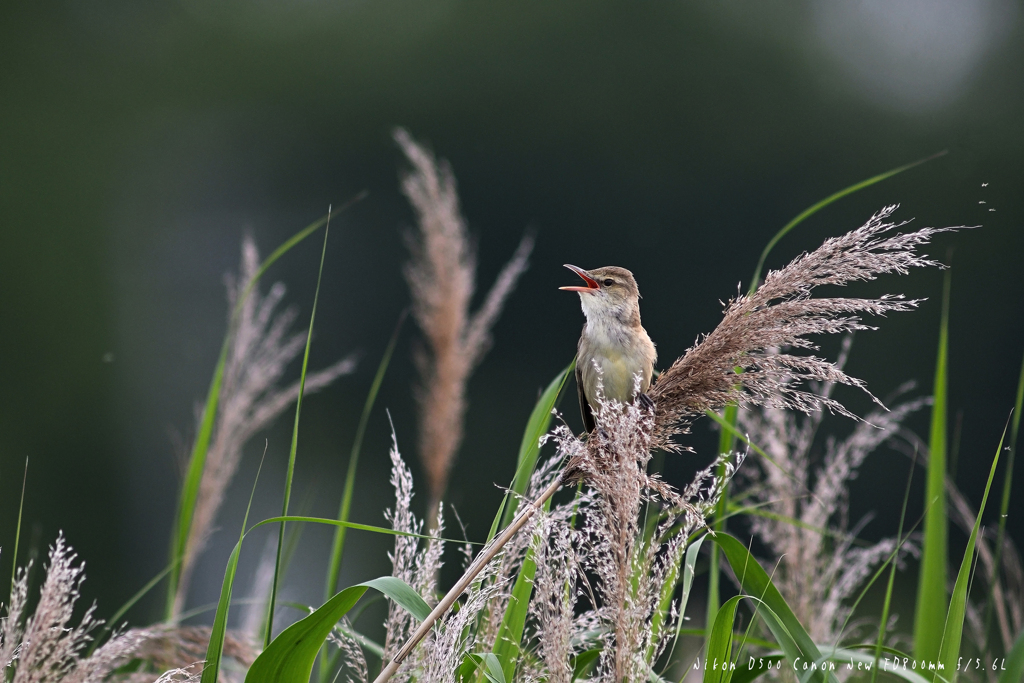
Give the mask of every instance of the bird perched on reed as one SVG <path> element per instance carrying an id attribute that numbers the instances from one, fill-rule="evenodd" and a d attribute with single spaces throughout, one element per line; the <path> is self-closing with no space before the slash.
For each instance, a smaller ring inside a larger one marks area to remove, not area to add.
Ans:
<path id="1" fill-rule="evenodd" d="M 580 275 L 586 286 L 567 286 L 560 289 L 579 293 L 582 309 L 587 319 L 579 341 L 576 368 L 576 379 L 582 416 L 587 433 L 595 427 L 592 406 L 597 398 L 599 383 L 603 385 L 603 397 L 630 404 L 637 396 L 635 392 L 636 376 L 640 377 L 639 392 L 641 400 L 648 406 L 652 405 L 645 393 L 651 384 L 654 363 L 657 357 L 655 346 L 641 324 L 638 286 L 631 272 L 621 267 L 608 266 L 588 271 L 568 263 L 564 266 Z"/>

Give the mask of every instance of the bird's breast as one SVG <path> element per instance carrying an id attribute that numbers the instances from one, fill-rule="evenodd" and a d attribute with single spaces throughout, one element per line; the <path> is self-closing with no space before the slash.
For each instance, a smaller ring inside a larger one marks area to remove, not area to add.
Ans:
<path id="1" fill-rule="evenodd" d="M 638 333 L 632 330 L 612 330 L 588 324 L 580 343 L 579 362 L 586 395 L 589 401 L 596 400 L 598 379 L 603 383 L 604 397 L 626 403 L 633 401 L 635 379 L 639 374 L 641 382 L 640 391 L 646 391 L 650 383 L 653 364 L 653 345 L 641 327 Z"/>

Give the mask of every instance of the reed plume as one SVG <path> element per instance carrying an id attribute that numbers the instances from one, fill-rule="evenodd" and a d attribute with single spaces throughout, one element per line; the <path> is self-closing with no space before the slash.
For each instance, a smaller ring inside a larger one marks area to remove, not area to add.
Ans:
<path id="1" fill-rule="evenodd" d="M 802 417 L 778 408 L 766 407 L 739 413 L 739 426 L 771 457 L 744 471 L 745 494 L 738 500 L 762 507 L 776 516 L 751 515 L 750 520 L 753 532 L 765 543 L 775 568 L 773 581 L 816 643 L 836 642 L 850 613 L 845 603 L 878 564 L 892 554 L 900 540 L 886 537 L 874 544 L 857 544 L 857 536 L 870 517 L 849 528 L 849 485 L 869 455 L 904 432 L 900 426 L 907 417 L 930 402 L 926 397 L 899 402 L 890 410 L 873 410 L 843 439 L 827 436 L 821 461 L 811 457 L 824 414 L 820 409 Z M 834 384 L 822 384 L 809 388 L 824 400 L 831 400 Z M 848 356 L 851 338 L 847 337 L 835 365 L 841 372 Z M 905 542 L 900 554 L 917 553 L 914 545 Z M 897 390 L 896 396 L 903 395 L 914 386 L 909 382 Z"/>
<path id="2" fill-rule="evenodd" d="M 201 480 L 174 600 L 173 614 L 175 619 L 184 607 L 192 574 L 199 556 L 205 548 L 227 489 L 239 466 L 243 447 L 255 434 L 269 426 L 280 414 L 298 399 L 299 381 L 284 388 L 277 386 L 288 366 L 305 348 L 306 332 L 289 332 L 298 312 L 294 307 L 277 310 L 286 293 L 284 283 L 274 283 L 264 297 L 256 285 L 244 301 L 231 329 L 230 349 L 226 360 L 216 422 Z M 234 310 L 260 265 L 259 253 L 252 236 L 243 238 L 240 274 L 225 276 L 230 313 Z M 356 365 L 355 357 L 348 356 L 321 370 L 307 374 L 304 392 L 308 394 L 323 389 L 339 377 L 352 372 Z"/>
<path id="3" fill-rule="evenodd" d="M 706 410 L 716 410 L 733 401 L 746 406 L 764 406 L 810 413 L 821 408 L 856 419 L 839 401 L 804 388 L 804 382 L 824 382 L 854 386 L 866 391 L 863 381 L 847 375 L 832 362 L 810 355 L 795 355 L 785 349 L 817 350 L 809 336 L 874 329 L 861 321 L 860 314 L 882 315 L 915 308 L 920 301 L 904 299 L 901 295 L 886 295 L 876 298 L 811 298 L 812 290 L 823 285 L 839 285 L 874 279 L 881 274 L 894 272 L 905 274 L 911 268 L 943 265 L 917 252 L 937 234 L 959 228 L 924 228 L 908 233 L 887 234 L 907 224 L 887 221 L 897 207 L 893 204 L 876 213 L 861 227 L 842 236 L 826 240 L 818 249 L 800 256 L 778 271 L 771 271 L 753 294 L 736 296 L 726 304 L 723 319 L 714 331 L 702 338 L 658 377 L 648 394 L 656 404 L 656 424 L 653 441 L 656 448 L 679 450 L 671 440 Z"/>
<path id="4" fill-rule="evenodd" d="M 527 268 L 534 241 L 531 235 L 525 235 L 508 263 L 504 266 L 478 310 L 471 314 L 470 307 L 476 284 L 476 255 L 465 220 L 461 213 L 454 175 L 446 160 L 439 161 L 402 128 L 394 131 L 394 138 L 413 168 L 402 177 L 402 190 L 414 208 L 417 219 L 417 231 L 406 236 L 412 256 L 404 271 L 412 297 L 412 311 L 426 342 L 415 358 L 420 377 L 417 399 L 419 407 L 419 452 L 427 479 L 429 517 L 437 508 L 446 489 L 450 471 L 463 436 L 463 421 L 466 408 L 466 387 L 470 374 L 492 345 L 491 330 L 516 282 Z"/>
<path id="5" fill-rule="evenodd" d="M 28 568 L 19 568 L 16 574 L 7 615 L 0 623 L 0 659 L 6 679 L 14 683 L 96 683 L 107 679 L 136 655 L 140 649 L 153 635 L 153 631 L 146 629 L 116 630 L 105 643 L 90 654 L 86 651 L 103 621 L 95 617 L 95 605 L 88 608 L 76 626 L 72 624 L 73 613 L 84 577 L 84 563 L 76 563 L 77 557 L 60 533 L 50 550 L 43 583 L 33 613 L 27 613 Z"/>

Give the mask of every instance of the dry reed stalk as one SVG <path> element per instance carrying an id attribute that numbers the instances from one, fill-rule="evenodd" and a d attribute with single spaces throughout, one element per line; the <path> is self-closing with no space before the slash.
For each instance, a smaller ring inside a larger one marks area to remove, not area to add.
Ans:
<path id="1" fill-rule="evenodd" d="M 413 300 L 413 313 L 427 344 L 414 356 L 421 377 L 417 396 L 420 428 L 419 452 L 427 478 L 430 515 L 436 510 L 445 491 L 450 471 L 463 436 L 463 423 L 466 406 L 466 386 L 471 373 L 492 345 L 491 330 L 518 279 L 527 268 L 534 241 L 531 235 L 525 235 L 510 260 L 500 272 L 480 308 L 474 314 L 469 311 L 475 287 L 476 257 L 465 219 L 461 214 L 454 175 L 446 160 L 439 161 L 402 128 L 394 131 L 394 138 L 412 165 L 412 170 L 402 177 L 402 190 L 416 211 L 418 231 L 406 238 L 413 257 L 404 270 Z"/>
<path id="2" fill-rule="evenodd" d="M 231 331 L 231 346 L 227 357 L 214 432 L 207 455 L 174 601 L 173 622 L 184 607 L 192 574 L 199 556 L 205 548 L 227 489 L 239 466 L 243 447 L 254 435 L 268 426 L 298 398 L 299 382 L 282 389 L 277 386 L 288 366 L 303 351 L 307 332 L 289 332 L 298 312 L 293 306 L 276 313 L 286 291 L 285 285 L 277 282 L 264 297 L 255 286 L 245 301 Z M 233 311 L 260 264 L 259 254 L 252 236 L 246 236 L 242 243 L 241 271 L 238 277 L 226 276 L 229 311 Z M 304 391 L 308 394 L 323 389 L 339 377 L 352 372 L 357 364 L 351 355 L 317 372 L 307 374 Z"/>

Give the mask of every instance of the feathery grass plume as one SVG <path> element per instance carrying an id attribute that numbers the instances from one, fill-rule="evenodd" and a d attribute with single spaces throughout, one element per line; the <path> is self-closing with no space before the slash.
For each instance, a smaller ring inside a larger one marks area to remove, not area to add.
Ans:
<path id="1" fill-rule="evenodd" d="M 547 683 L 571 683 L 573 672 L 572 658 L 574 635 L 579 640 L 574 613 L 579 595 L 576 580 L 582 570 L 579 564 L 579 555 L 583 540 L 582 533 L 572 527 L 571 518 L 577 507 L 561 505 L 544 515 L 538 521 L 532 544 L 538 570 L 534 582 L 534 593 L 529 612 L 535 625 L 534 639 L 545 670 Z"/>
<path id="2" fill-rule="evenodd" d="M 394 677 L 395 681 L 410 681 L 455 683 L 463 658 L 476 641 L 475 633 L 469 627 L 498 592 L 507 589 L 505 583 L 493 580 L 495 563 L 481 577 L 480 582 L 469 591 L 465 600 L 457 611 L 449 613 L 435 625 L 430 635 L 412 655 L 404 660 Z M 441 561 L 443 521 L 439 513 L 436 527 L 430 533 L 431 538 L 425 541 L 411 536 L 396 536 L 394 552 L 389 554 L 393 567 L 392 575 L 403 580 L 417 591 L 428 604 L 436 604 L 436 578 L 442 565 Z M 385 513 L 394 530 L 417 534 L 422 533 L 423 521 L 416 519 L 411 510 L 413 480 L 410 471 L 402 459 L 393 432 L 391 481 L 396 493 L 396 508 Z M 404 608 L 390 602 L 386 626 L 384 656 L 385 662 L 394 656 L 418 624 Z"/>
<path id="3" fill-rule="evenodd" d="M 824 415 L 820 409 L 802 417 L 778 408 L 765 406 L 740 413 L 740 427 L 771 457 L 773 464 L 761 460 L 745 470 L 747 496 L 743 502 L 762 505 L 777 516 L 750 516 L 751 527 L 769 549 L 776 566 L 773 580 L 815 643 L 835 642 L 850 612 L 844 604 L 880 561 L 885 560 L 897 546 L 898 540 L 889 537 L 869 546 L 856 545 L 856 535 L 868 519 L 850 529 L 848 518 L 848 486 L 869 454 L 901 432 L 901 425 L 905 418 L 931 401 L 926 397 L 903 402 L 888 410 L 873 410 L 845 439 L 826 438 L 822 462 L 814 463 L 811 452 Z M 811 387 L 823 402 L 832 399 L 834 384 L 828 383 Z M 848 356 L 851 338 L 847 337 L 834 367 L 841 372 Z M 896 396 L 904 394 L 914 386 L 910 382 L 897 390 Z M 915 552 L 915 547 L 904 543 L 904 552 Z"/>
<path id="4" fill-rule="evenodd" d="M 428 604 L 436 603 L 436 579 L 442 566 L 441 557 L 442 546 L 439 538 L 443 528 L 443 521 L 439 516 L 437 526 L 431 533 L 431 539 L 424 542 L 412 536 L 395 536 L 394 551 L 388 554 L 393 566 L 392 575 L 402 580 L 418 592 Z M 391 483 L 395 490 L 396 500 L 394 509 L 385 511 L 385 516 L 394 530 L 414 534 L 422 534 L 423 522 L 417 519 L 411 510 L 413 494 L 413 479 L 399 452 L 396 435 L 393 430 L 390 456 L 392 464 Z M 391 601 L 386 624 L 385 659 L 392 657 L 415 627 L 417 622 L 410 613 Z"/>
<path id="5" fill-rule="evenodd" d="M 597 625 L 602 650 L 595 678 L 600 681 L 646 681 L 680 617 L 676 608 L 668 611 L 662 628 L 652 629 L 668 582 L 676 576 L 690 534 L 706 524 L 726 484 L 745 457 L 742 453 L 727 454 L 697 474 L 692 483 L 679 493 L 655 476 L 646 474 L 655 426 L 655 413 L 638 402 L 623 406 L 619 401 L 598 399 L 595 417 L 597 428 L 584 443 L 563 425 L 554 430 L 559 456 L 568 462 L 567 468 L 585 481 L 593 492 L 578 499 L 582 523 L 583 548 L 579 558 L 580 566 L 598 579 L 595 594 L 600 605 L 592 605 L 593 615 L 578 621 L 589 628 Z M 563 624 L 556 629 L 541 628 L 542 650 L 551 675 L 564 676 L 564 667 L 549 669 L 567 658 Z M 651 539 L 643 539 L 641 519 L 645 504 L 649 506 L 647 513 L 660 516 Z M 560 568 L 549 561 L 539 568 L 539 583 L 556 581 Z M 715 471 L 724 464 L 724 476 L 718 477 Z"/>
<path id="6" fill-rule="evenodd" d="M 465 219 L 461 214 L 454 175 L 446 160 L 437 161 L 431 152 L 418 143 L 402 128 L 394 131 L 394 138 L 412 165 L 412 170 L 402 177 L 402 190 L 416 211 L 418 232 L 406 236 L 412 258 L 404 270 L 413 301 L 413 314 L 425 338 L 426 346 L 415 357 L 420 376 L 420 386 L 417 392 L 420 425 L 419 450 L 427 479 L 429 502 L 428 524 L 446 489 L 450 470 L 463 436 L 463 420 L 466 407 L 466 387 L 470 374 L 491 346 L 491 330 L 518 279 L 526 269 L 534 241 L 531 235 L 525 235 L 510 260 L 498 275 L 480 308 L 471 315 L 470 304 L 475 288 L 476 257 Z"/>
<path id="7" fill-rule="evenodd" d="M 231 344 L 226 362 L 215 429 L 206 460 L 175 596 L 173 614 L 178 615 L 184 607 L 191 576 L 198 558 L 205 547 L 226 491 L 239 466 L 243 446 L 255 434 L 266 427 L 298 398 L 299 382 L 282 389 L 277 386 L 287 367 L 303 350 L 307 332 L 288 332 L 298 312 L 292 307 L 276 312 L 287 290 L 280 281 L 272 286 L 266 296 L 261 295 L 258 286 L 252 290 L 243 304 L 234 328 L 230 330 Z M 252 236 L 246 236 L 242 243 L 241 271 L 238 277 L 225 276 L 230 311 L 234 310 L 247 285 L 260 266 L 259 254 Z M 306 377 L 305 394 L 323 389 L 340 376 L 351 373 L 355 368 L 355 358 L 350 356 Z"/>
<path id="8" fill-rule="evenodd" d="M 149 629 L 136 629 L 115 632 L 108 641 L 89 656 L 83 657 L 84 651 L 93 638 L 92 632 L 104 622 L 94 617 L 95 606 L 88 608 L 76 627 L 71 624 L 75 604 L 80 596 L 80 587 L 84 579 L 84 563 L 75 564 L 77 557 L 60 534 L 50 549 L 46 574 L 34 612 L 26 615 L 27 585 L 27 569 L 21 567 L 17 572 L 7 617 L 0 625 L 3 640 L 0 650 L 5 677 L 13 683 L 91 683 L 105 680 L 134 657 L 153 634 Z"/>
<path id="9" fill-rule="evenodd" d="M 885 235 L 907 224 L 887 222 L 897 205 L 882 208 L 861 227 L 842 236 L 826 240 L 817 250 L 799 256 L 779 271 L 769 271 L 764 282 L 752 295 L 739 295 L 729 301 L 717 329 L 701 339 L 659 377 L 648 393 L 656 404 L 656 426 L 652 445 L 658 448 L 678 450 L 671 437 L 686 431 L 688 424 L 706 410 L 718 409 L 730 402 L 810 412 L 823 408 L 850 417 L 855 417 L 836 400 L 802 388 L 802 382 L 812 381 L 845 384 L 866 390 L 863 382 L 844 373 L 829 361 L 810 355 L 773 352 L 769 349 L 817 349 L 807 336 L 873 329 L 862 322 L 859 314 L 879 315 L 912 309 L 920 302 L 889 294 L 875 299 L 844 298 L 811 298 L 812 289 L 824 285 L 844 285 L 850 282 L 876 279 L 878 275 L 893 272 L 904 274 L 912 267 L 943 266 L 916 251 L 936 234 L 959 228 L 925 228 L 905 234 Z"/>
<path id="10" fill-rule="evenodd" d="M 359 643 L 350 635 L 346 631 L 348 627 L 348 620 L 344 618 L 343 622 L 346 626 L 346 629 L 334 628 L 328 637 L 328 641 L 339 649 L 343 665 L 350 673 L 346 680 L 350 683 L 366 683 L 368 679 L 368 668 L 364 653 Z M 334 680 L 338 680 L 336 675 Z"/>

